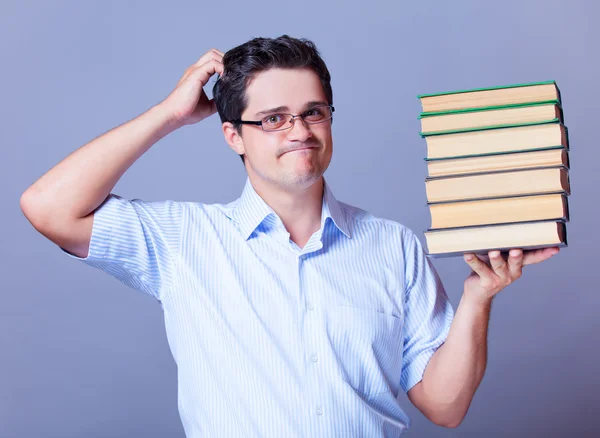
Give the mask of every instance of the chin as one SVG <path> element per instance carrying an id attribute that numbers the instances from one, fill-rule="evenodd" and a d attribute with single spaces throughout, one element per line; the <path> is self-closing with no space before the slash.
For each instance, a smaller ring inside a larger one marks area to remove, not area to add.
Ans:
<path id="1" fill-rule="evenodd" d="M 292 187 L 297 187 L 306 188 L 310 187 L 319 180 L 322 176 L 324 172 L 316 171 L 308 171 L 304 172 L 295 172 L 288 174 L 283 177 L 283 182 L 285 186 Z"/>

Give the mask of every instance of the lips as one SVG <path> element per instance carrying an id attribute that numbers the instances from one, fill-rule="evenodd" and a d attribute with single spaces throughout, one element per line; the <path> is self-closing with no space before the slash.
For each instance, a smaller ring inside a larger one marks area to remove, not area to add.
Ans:
<path id="1" fill-rule="evenodd" d="M 317 147 L 311 146 L 309 147 L 305 147 L 293 149 L 285 152 L 284 155 L 288 153 L 298 151 L 311 149 L 315 149 Z"/>

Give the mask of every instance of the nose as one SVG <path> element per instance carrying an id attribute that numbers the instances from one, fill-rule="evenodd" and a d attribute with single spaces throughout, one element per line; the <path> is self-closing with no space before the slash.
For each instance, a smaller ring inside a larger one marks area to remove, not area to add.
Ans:
<path id="1" fill-rule="evenodd" d="M 312 133 L 308 127 L 306 123 L 302 118 L 297 116 L 293 118 L 291 122 L 293 126 L 286 132 L 288 132 L 287 136 L 289 140 L 294 141 L 301 141 L 299 142 L 305 141 L 312 136 Z"/>

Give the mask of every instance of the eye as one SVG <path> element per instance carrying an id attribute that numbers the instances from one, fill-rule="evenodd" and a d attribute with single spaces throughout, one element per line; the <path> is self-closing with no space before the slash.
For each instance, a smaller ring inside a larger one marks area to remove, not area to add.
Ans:
<path id="1" fill-rule="evenodd" d="M 285 121 L 285 117 L 283 115 L 279 114 L 274 114 L 269 116 L 268 116 L 263 119 L 263 124 L 272 125 L 277 125 L 282 123 Z"/>
<path id="2" fill-rule="evenodd" d="M 321 110 L 317 108 L 313 108 L 306 111 L 305 114 L 307 116 L 315 116 L 320 115 L 322 114 Z"/>
<path id="3" fill-rule="evenodd" d="M 303 114 L 303 118 L 309 123 L 314 122 L 318 122 L 325 119 L 326 117 L 326 112 L 328 109 L 328 107 L 316 107 L 308 110 Z"/>

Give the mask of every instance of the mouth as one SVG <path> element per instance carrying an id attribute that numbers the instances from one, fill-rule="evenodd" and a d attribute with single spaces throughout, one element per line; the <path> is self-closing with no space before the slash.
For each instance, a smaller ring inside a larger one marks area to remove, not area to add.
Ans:
<path id="1" fill-rule="evenodd" d="M 312 146 L 308 146 L 306 147 L 298 148 L 287 151 L 282 155 L 284 155 L 290 153 L 296 152 L 309 150 L 314 149 L 316 149 L 316 147 Z"/>

